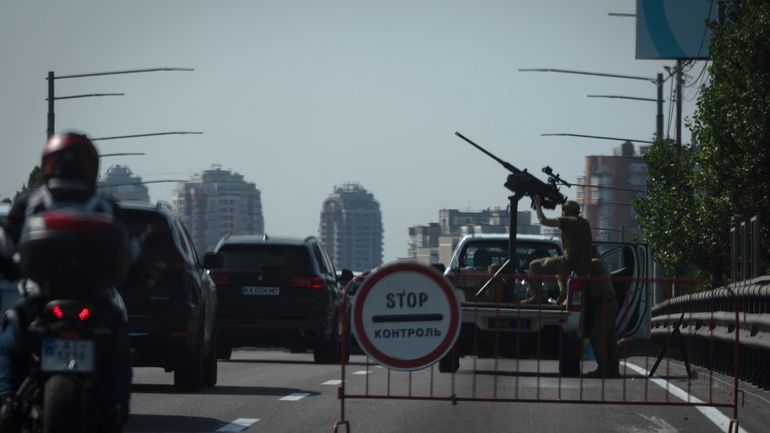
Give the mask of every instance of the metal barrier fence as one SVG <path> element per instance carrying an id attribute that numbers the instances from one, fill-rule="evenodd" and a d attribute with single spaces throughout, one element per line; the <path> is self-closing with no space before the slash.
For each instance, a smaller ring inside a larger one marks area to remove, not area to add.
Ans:
<path id="1" fill-rule="evenodd" d="M 658 341 L 665 339 L 668 331 L 681 320 L 680 328 L 684 349 L 673 353 L 678 359 L 685 355 L 696 364 L 728 374 L 736 373 L 736 377 L 766 389 L 770 386 L 770 313 L 770 275 L 732 284 L 728 287 L 672 298 L 652 308 L 652 337 Z"/>
<path id="2" fill-rule="evenodd" d="M 711 290 L 703 293 L 694 293 L 704 282 L 678 280 L 677 285 L 690 284 L 691 293 L 654 306 L 650 315 L 651 290 L 645 290 L 645 300 L 630 295 L 632 288 L 672 282 L 632 277 L 593 277 L 585 281 L 578 298 L 585 301 L 577 309 L 558 305 L 529 305 L 509 296 L 492 295 L 481 301 L 464 294 L 462 330 L 453 350 L 435 364 L 417 371 L 400 371 L 380 366 L 368 356 L 355 364 L 360 370 L 352 371 L 347 361 L 341 364 L 341 383 L 338 389 L 340 416 L 332 430 L 351 429 L 345 410 L 347 400 L 397 400 L 506 403 L 547 403 L 709 407 L 732 409 L 729 430 L 738 432 L 738 378 L 745 373 L 759 377 L 762 363 L 768 358 L 751 348 L 766 348 L 768 342 L 763 333 L 770 325 L 763 315 L 768 304 L 760 304 L 759 299 L 767 299 L 769 278 L 760 284 Z M 594 377 L 590 374 L 598 365 L 588 342 L 590 317 L 589 292 L 599 280 L 610 280 L 616 291 L 624 287 L 627 293 L 618 293 L 618 312 L 615 327 L 619 333 L 619 376 Z M 341 317 L 343 326 L 342 359 L 356 347 L 355 337 L 349 332 L 349 292 L 355 281 L 348 285 Z M 624 333 L 638 317 L 623 313 L 633 302 L 648 319 L 645 338 L 632 338 Z M 713 384 L 719 371 L 731 377 L 731 387 L 724 392 L 715 392 Z M 566 325 L 574 319 L 579 314 L 579 344 L 573 344 Z M 501 280 L 521 284 L 529 279 L 529 275 L 500 275 Z M 517 289 L 504 284 L 499 287 L 505 292 Z M 690 360 L 698 364 L 698 372 L 690 369 Z M 577 357 L 577 369 L 570 369 L 570 363 Z M 474 277 L 489 278 L 489 274 L 478 272 Z M 670 380 L 682 382 L 681 388 L 671 384 Z M 573 305 L 573 299 L 567 298 L 566 305 Z M 359 285 L 364 277 L 357 277 Z"/>

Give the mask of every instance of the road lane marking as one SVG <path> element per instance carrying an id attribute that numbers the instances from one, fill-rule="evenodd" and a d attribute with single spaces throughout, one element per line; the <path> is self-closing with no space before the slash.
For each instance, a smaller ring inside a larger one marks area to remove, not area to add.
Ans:
<path id="1" fill-rule="evenodd" d="M 695 406 L 695 408 L 725 433 L 729 433 L 730 419 L 715 407 Z M 657 378 L 652 378 L 651 381 L 665 390 L 674 396 L 686 402 L 700 404 L 705 402 L 688 393 L 684 390 L 669 382 L 663 379 Z M 627 367 L 645 377 L 649 377 L 649 372 L 645 369 L 632 363 L 620 361 Z M 748 433 L 745 429 L 739 426 L 739 433 Z"/>
<path id="2" fill-rule="evenodd" d="M 373 372 L 370 370 L 360 370 L 353 373 L 355 375 L 365 375 L 370 374 Z"/>
<path id="3" fill-rule="evenodd" d="M 342 383 L 342 380 L 336 379 L 332 380 L 329 380 L 321 384 L 324 385 L 330 385 L 334 386 L 339 385 Z"/>
<path id="4" fill-rule="evenodd" d="M 217 430 L 217 432 L 240 432 L 245 430 L 255 423 L 259 421 L 259 419 L 239 418 L 231 423 L 224 426 Z"/>
<path id="5" fill-rule="evenodd" d="M 286 396 L 279 399 L 279 400 L 288 401 L 298 401 L 310 395 L 310 393 L 293 393 Z"/>

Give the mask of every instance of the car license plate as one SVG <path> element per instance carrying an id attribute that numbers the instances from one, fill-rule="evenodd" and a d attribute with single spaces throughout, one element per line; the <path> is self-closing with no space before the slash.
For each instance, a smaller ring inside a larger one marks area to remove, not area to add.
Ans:
<path id="1" fill-rule="evenodd" d="M 43 340 L 41 367 L 44 372 L 94 372 L 94 349 L 95 345 L 93 340 L 63 339 L 51 338 L 47 338 Z"/>
<path id="2" fill-rule="evenodd" d="M 251 286 L 246 286 L 241 288 L 241 294 L 249 296 L 276 296 L 280 294 L 280 287 L 273 287 Z"/>
<path id="3" fill-rule="evenodd" d="M 512 329 L 527 330 L 531 328 L 531 323 L 530 319 L 526 318 L 490 318 L 488 324 L 491 329 Z"/>

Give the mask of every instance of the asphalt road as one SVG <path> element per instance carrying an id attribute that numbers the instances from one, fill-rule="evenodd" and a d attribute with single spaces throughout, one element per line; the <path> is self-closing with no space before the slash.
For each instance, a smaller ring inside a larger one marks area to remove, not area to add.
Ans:
<path id="1" fill-rule="evenodd" d="M 725 431 L 733 409 L 716 411 L 711 407 L 667 406 L 667 401 L 680 405 L 680 398 L 719 402 L 731 402 L 732 381 L 727 377 L 705 374 L 701 368 L 698 377 L 688 382 L 680 364 L 665 361 L 658 370 L 655 381 L 642 380 L 637 365 L 650 365 L 648 359 L 634 359 L 624 369 L 624 378 L 611 380 L 558 378 L 554 361 L 525 361 L 464 358 L 457 375 L 439 373 L 436 367 L 412 373 L 391 371 L 367 362 L 365 356 L 354 356 L 345 371 L 345 423 L 337 431 L 361 433 L 410 432 L 571 432 L 690 432 L 707 433 Z M 173 388 L 173 375 L 156 368 L 135 368 L 130 420 L 123 431 L 129 432 L 323 432 L 328 433 L 341 418 L 340 401 L 337 397 L 341 374 L 340 366 L 313 364 L 312 355 L 264 350 L 235 350 L 231 361 L 219 363 L 219 380 L 217 386 L 192 393 L 180 393 Z M 770 422 L 770 394 L 743 384 L 739 414 L 740 427 L 751 433 L 765 432 Z M 647 401 L 655 404 L 616 404 L 620 401 Z M 524 399 L 530 402 L 496 402 L 495 399 Z M 430 398 L 447 398 L 453 395 L 461 401 L 435 400 Z M 715 411 L 727 414 L 721 421 Z M 585 372 L 594 367 L 586 364 Z M 572 401 L 556 403 L 557 399 Z"/>

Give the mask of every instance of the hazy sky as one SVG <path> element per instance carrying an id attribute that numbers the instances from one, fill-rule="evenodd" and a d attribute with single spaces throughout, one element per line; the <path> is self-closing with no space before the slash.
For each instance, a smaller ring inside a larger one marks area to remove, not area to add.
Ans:
<path id="1" fill-rule="evenodd" d="M 14 195 L 37 162 L 45 140 L 47 71 L 62 75 L 160 67 L 193 67 L 195 72 L 163 72 L 56 80 L 56 96 L 121 92 L 126 96 L 56 100 L 56 131 L 75 128 L 95 137 L 174 131 L 203 131 L 204 135 L 178 135 L 97 142 L 102 153 L 143 152 L 147 155 L 104 158 L 102 172 L 111 164 L 125 164 L 145 180 L 186 179 L 216 164 L 241 174 L 261 190 L 267 233 L 300 236 L 316 234 L 322 202 L 338 184 L 358 182 L 379 200 L 383 216 L 386 261 L 407 255 L 408 227 L 437 221 L 439 208 L 480 209 L 507 205 L 504 169 L 453 135 L 457 130 L 513 164 L 543 176 L 540 169 L 547 164 L 573 183 L 582 169 L 584 155 L 611 154 L 619 142 L 567 137 L 542 137 L 543 133 L 573 133 L 649 140 L 655 129 L 655 103 L 586 97 L 591 93 L 655 98 L 655 86 L 642 81 L 550 73 L 518 72 L 519 68 L 546 67 L 653 77 L 672 61 L 635 60 L 635 19 L 609 16 L 608 12 L 635 12 L 635 0 L 453 0 L 197 1 L 191 0 L 101 1 L 0 1 L 0 198 Z M 170 200 L 173 183 L 150 185 L 151 200 Z M 685 116 L 693 115 L 698 86 L 686 88 Z M 704 65 L 700 62 L 689 72 L 694 82 Z M 670 81 L 665 86 L 665 99 L 669 101 Z M 665 103 L 666 126 L 668 130 L 669 104 Z M 574 188 L 564 192 L 574 199 Z"/>

